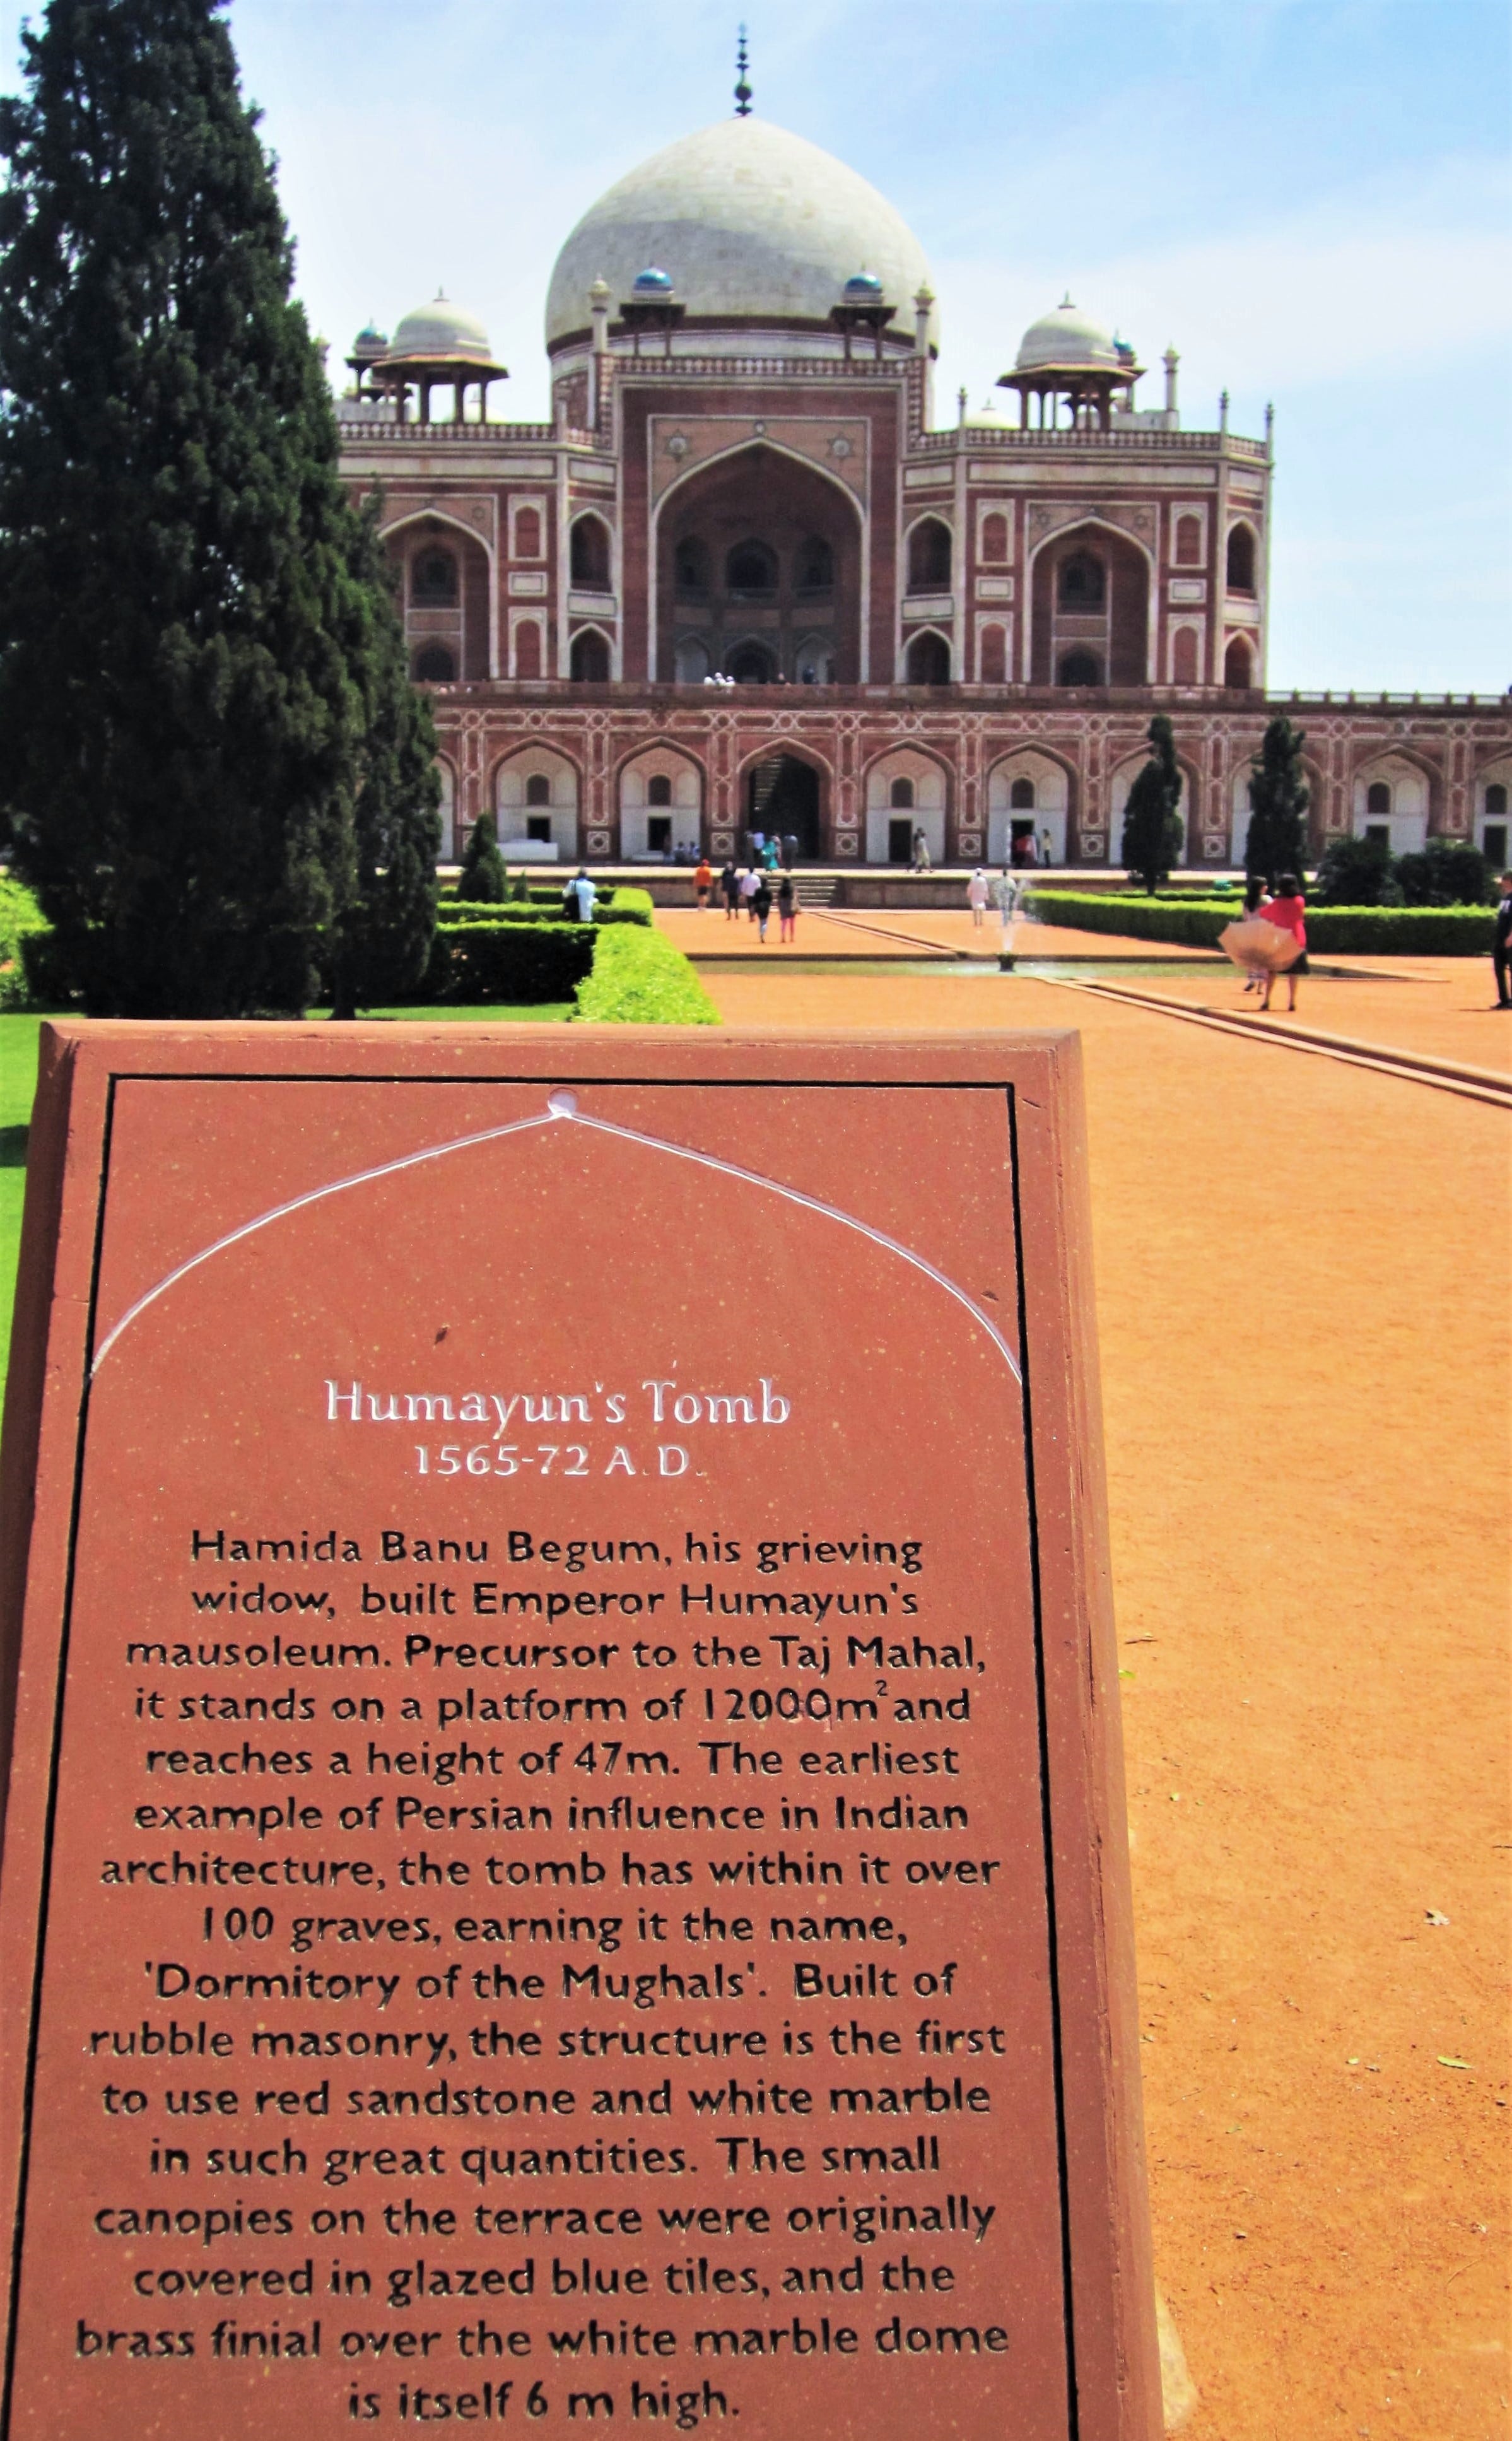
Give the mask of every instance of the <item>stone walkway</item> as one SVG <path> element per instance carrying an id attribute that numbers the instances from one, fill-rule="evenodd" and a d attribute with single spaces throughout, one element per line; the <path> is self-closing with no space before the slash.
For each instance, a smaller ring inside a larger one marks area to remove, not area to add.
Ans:
<path id="1" fill-rule="evenodd" d="M 752 964 L 704 972 L 729 1023 L 784 1029 L 1078 1027 L 1086 1049 L 1100 1325 L 1143 2003 L 1143 2053 L 1158 2268 L 1200 2396 L 1185 2441 L 1309 2441 L 1365 2432 L 1413 2441 L 1503 2441 L 1507 2424 L 1504 1966 L 1507 1751 L 1505 1517 L 1512 1439 L 1502 1355 L 1506 1291 L 1508 1120 L 1498 1109 L 1015 976 L 783 972 Z M 1493 1062 L 1512 1024 L 1476 1006 L 1486 973 L 1446 961 L 1416 983 L 1305 982 L 1306 1020 Z M 1239 998 L 1235 980 L 1172 974 L 1170 992 Z"/>

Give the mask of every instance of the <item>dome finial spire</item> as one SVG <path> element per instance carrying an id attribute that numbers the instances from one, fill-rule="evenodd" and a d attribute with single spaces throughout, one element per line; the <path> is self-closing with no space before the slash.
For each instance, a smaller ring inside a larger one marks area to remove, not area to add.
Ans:
<path id="1" fill-rule="evenodd" d="M 751 114 L 752 90 L 748 79 L 748 53 L 746 26 L 743 22 L 738 28 L 737 58 L 737 81 L 734 90 L 736 116 L 744 118 Z"/>

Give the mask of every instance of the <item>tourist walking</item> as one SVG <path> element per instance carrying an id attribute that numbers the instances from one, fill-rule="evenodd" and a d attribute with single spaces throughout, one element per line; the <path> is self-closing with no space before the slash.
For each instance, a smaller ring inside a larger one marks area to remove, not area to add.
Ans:
<path id="1" fill-rule="evenodd" d="M 1048 868 L 1053 864 L 1053 845 L 1051 832 L 1048 826 L 1043 826 L 1039 835 L 1039 853 L 1038 861 L 1041 867 Z"/>
<path id="2" fill-rule="evenodd" d="M 1497 1005 L 1503 1009 L 1512 1008 L 1512 991 L 1509 987 L 1509 969 L 1512 966 L 1512 871 L 1500 876 L 1500 901 L 1496 911 L 1492 956 L 1498 994 Z"/>
<path id="3" fill-rule="evenodd" d="M 757 885 L 751 898 L 751 913 L 758 925 L 759 939 L 765 943 L 772 904 L 772 892 L 765 871 L 758 878 Z"/>
<path id="4" fill-rule="evenodd" d="M 1288 1012 L 1295 1009 L 1297 981 L 1307 970 L 1305 904 L 1300 878 L 1291 873 L 1280 877 L 1277 895 L 1259 911 L 1263 919 L 1292 934 L 1301 947 L 1299 956 L 1285 971 L 1288 988 Z M 1263 1011 L 1269 1008 L 1274 974 L 1268 972 L 1264 980 L 1261 1006 Z"/>
<path id="5" fill-rule="evenodd" d="M 989 888 L 983 870 L 979 867 L 974 873 L 968 884 L 967 895 L 974 929 L 981 929 L 983 922 L 983 914 L 989 899 Z"/>
<path id="6" fill-rule="evenodd" d="M 596 895 L 596 888 L 585 868 L 580 867 L 579 872 L 568 884 L 564 895 L 565 901 L 575 899 L 577 920 L 585 924 L 592 920 Z"/>
<path id="7" fill-rule="evenodd" d="M 999 914 L 1005 945 L 1009 930 L 1017 914 L 1019 891 L 1018 879 L 1010 863 L 1005 862 L 1001 872 L 996 878 L 993 885 L 993 894 Z"/>
<path id="8" fill-rule="evenodd" d="M 917 874 L 928 874 L 931 870 L 930 855 L 927 834 L 922 826 L 915 826 L 912 836 L 912 858 L 911 870 Z"/>
<path id="9" fill-rule="evenodd" d="M 720 877 L 720 890 L 725 902 L 727 921 L 737 919 L 740 895 L 739 877 L 733 861 L 727 861 Z"/>
<path id="10" fill-rule="evenodd" d="M 741 901 L 748 917 L 754 920 L 754 899 L 760 885 L 760 876 L 754 864 L 742 875 L 739 885 Z"/>
<path id="11" fill-rule="evenodd" d="M 701 858 L 693 876 L 696 910 L 701 913 L 707 909 L 712 885 L 712 873 L 707 858 Z"/>
<path id="12" fill-rule="evenodd" d="M 792 942 L 796 939 L 796 920 L 798 910 L 796 888 L 791 872 L 783 873 L 777 894 L 777 902 L 780 923 L 780 941 L 784 944 Z"/>

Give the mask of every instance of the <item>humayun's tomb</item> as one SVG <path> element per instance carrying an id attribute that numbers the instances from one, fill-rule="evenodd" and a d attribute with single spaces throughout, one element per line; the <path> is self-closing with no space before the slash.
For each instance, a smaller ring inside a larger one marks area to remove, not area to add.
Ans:
<path id="1" fill-rule="evenodd" d="M 1401 853 L 1433 832 L 1475 839 L 1498 865 L 1507 859 L 1512 709 L 1503 697 L 1269 696 L 1266 691 L 1271 436 L 1181 425 L 1175 351 L 1161 358 L 1160 405 L 1140 405 L 1137 352 L 1065 299 L 1030 326 L 1000 386 L 1002 409 L 934 423 L 935 301 L 920 244 L 879 192 L 818 148 L 750 115 L 743 80 L 735 115 L 672 145 L 618 182 L 584 216 L 557 258 L 546 308 L 554 414 L 549 424 L 495 422 L 492 396 L 505 375 L 478 321 L 442 298 L 352 344 L 353 389 L 340 404 L 344 468 L 356 495 L 380 487 L 384 529 L 400 570 L 412 673 L 431 689 L 443 760 L 445 859 L 481 810 L 494 811 L 507 855 L 665 862 L 738 854 L 751 828 L 796 835 L 801 857 L 840 867 L 905 863 L 920 828 L 936 864 L 1003 860 L 1017 832 L 1049 833 L 1054 860 L 1096 869 L 1118 858 L 1122 810 L 1153 710 L 1170 713 L 1183 764 L 1188 863 L 1224 867 L 1243 855 L 1251 755 L 1278 705 L 1306 730 L 1317 853 L 1338 834 L 1375 832 Z"/>

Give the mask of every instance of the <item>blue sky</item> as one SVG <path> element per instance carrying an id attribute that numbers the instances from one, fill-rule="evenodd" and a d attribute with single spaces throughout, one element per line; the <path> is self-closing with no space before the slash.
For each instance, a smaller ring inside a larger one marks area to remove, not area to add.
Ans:
<path id="1" fill-rule="evenodd" d="M 936 413 L 951 419 L 960 383 L 977 404 L 1011 360 L 1023 327 L 1064 292 L 1135 340 L 1146 364 L 1175 340 L 1186 423 L 1210 424 L 1226 385 L 1236 429 L 1258 433 L 1268 399 L 1278 410 L 1270 684 L 1499 692 L 1512 680 L 1512 18 L 1504 0 L 746 0 L 757 110 L 842 156 L 892 198 L 926 245 L 944 312 Z M 736 0 L 231 0 L 247 92 L 262 105 L 313 324 L 342 352 L 369 312 L 387 328 L 439 285 L 481 315 L 513 377 L 498 406 L 523 418 L 547 407 L 540 313 L 556 247 L 595 195 L 637 160 L 729 108 Z"/>

